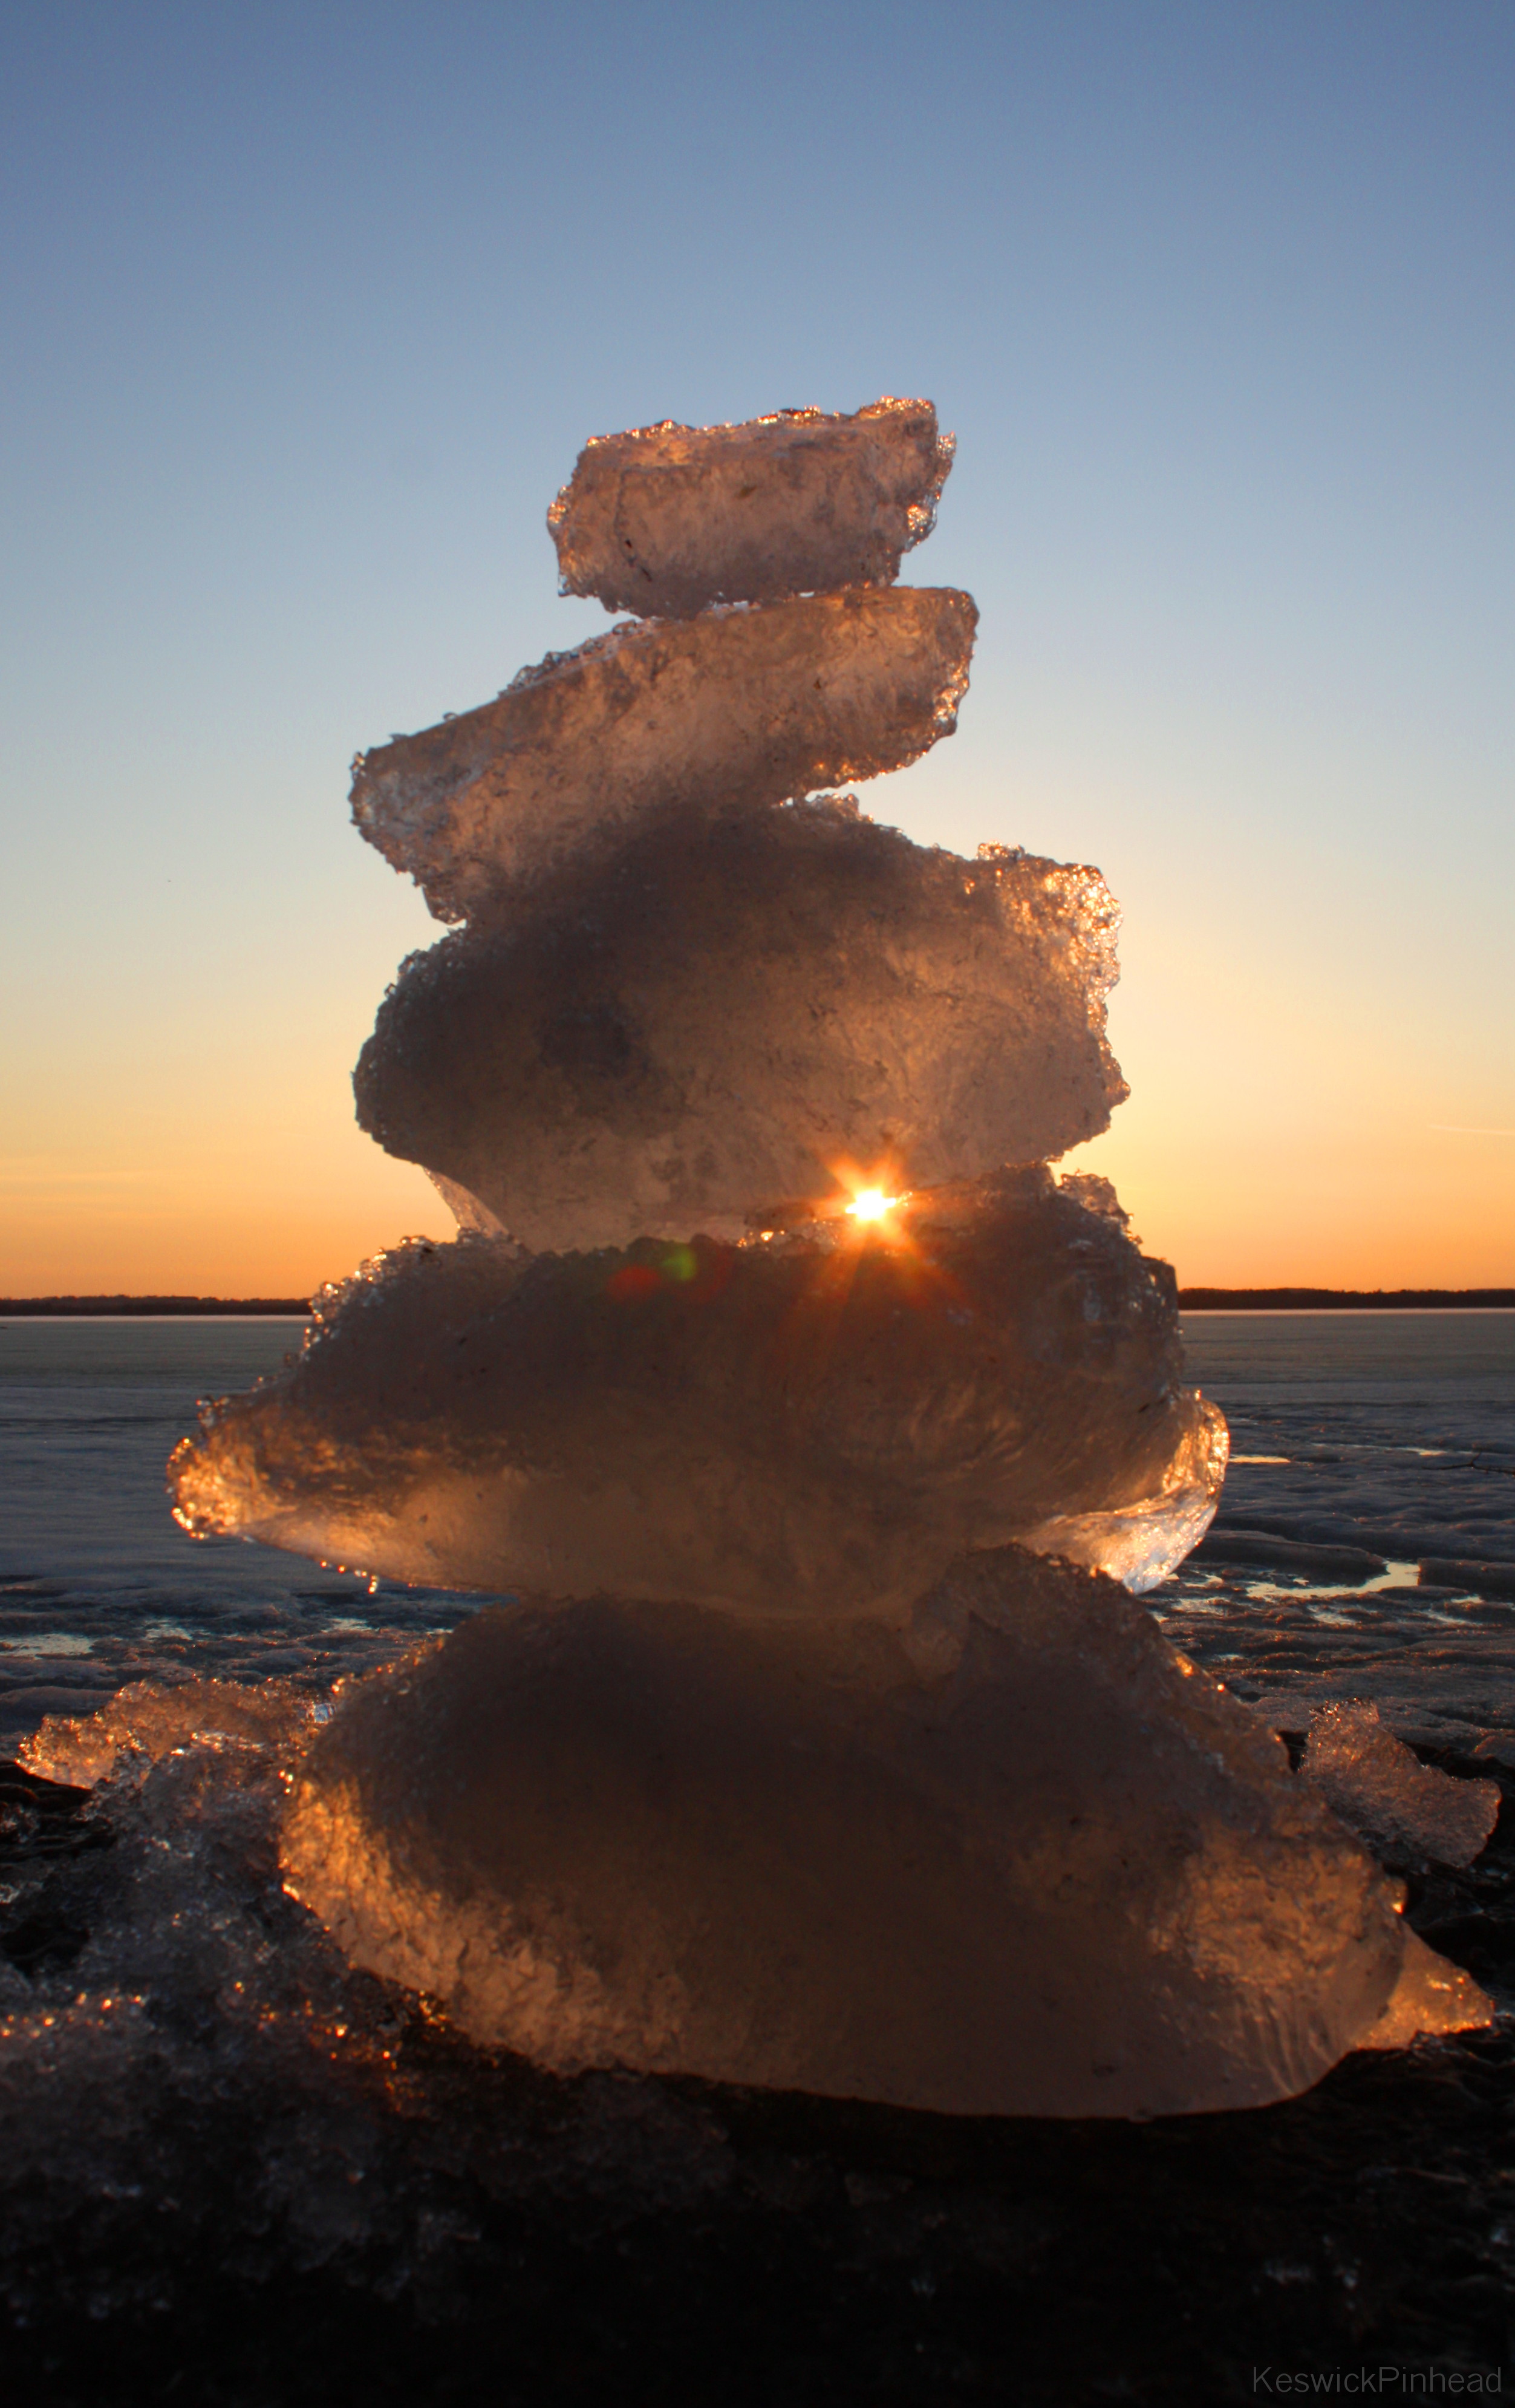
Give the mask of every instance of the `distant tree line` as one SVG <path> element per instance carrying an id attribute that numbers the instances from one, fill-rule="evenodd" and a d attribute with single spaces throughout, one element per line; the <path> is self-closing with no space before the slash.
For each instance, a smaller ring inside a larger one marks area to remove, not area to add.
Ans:
<path id="1" fill-rule="evenodd" d="M 176 1296 L 65 1296 L 0 1298 L 0 1317 L 203 1316 L 309 1316 L 309 1298 L 230 1298 Z"/>

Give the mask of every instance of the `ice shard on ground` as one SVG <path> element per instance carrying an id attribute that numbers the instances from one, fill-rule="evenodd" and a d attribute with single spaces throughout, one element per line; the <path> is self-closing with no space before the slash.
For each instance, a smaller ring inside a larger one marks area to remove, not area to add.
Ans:
<path id="1" fill-rule="evenodd" d="M 351 808 L 358 826 L 393 866 L 413 875 L 438 919 L 472 918 L 511 909 L 516 888 L 590 848 L 607 853 L 651 813 L 670 807 L 761 806 L 905 767 L 951 730 L 966 682 L 977 614 L 970 596 L 949 589 L 853 590 L 707 614 L 690 622 L 628 625 L 523 672 L 495 701 L 358 756 Z"/>
<path id="2" fill-rule="evenodd" d="M 713 603 L 771 600 L 796 594 L 893 581 L 904 552 L 928 536 L 953 452 L 929 402 L 886 399 L 848 416 L 791 409 L 748 423 L 695 428 L 667 423 L 590 441 L 549 514 L 565 594 L 597 596 L 608 609 L 655 616 L 687 617 Z"/>
<path id="3" fill-rule="evenodd" d="M 1143 2114 L 1257 2103 L 1305 2087 L 1347 2050 L 1488 2020 L 1477 1986 L 1404 1940 L 1394 1888 L 1262 1726 L 1168 1648 L 1131 1598 L 1179 1561 L 1212 1516 L 1227 1453 L 1222 1418 L 1183 1383 L 1173 1273 L 1141 1255 L 1105 1182 L 1046 1165 L 1105 1123 L 1124 1091 L 1104 1039 L 1116 915 L 1098 874 L 988 847 L 976 862 L 918 848 L 815 788 L 902 767 L 952 727 L 977 617 L 966 595 L 889 588 L 905 544 L 925 533 L 947 461 L 927 406 L 885 404 L 845 422 L 790 412 L 746 428 L 650 430 L 591 447 L 552 516 L 568 588 L 660 614 L 527 672 L 494 703 L 360 759 L 352 795 L 359 825 L 461 930 L 405 967 L 358 1069 L 360 1117 L 389 1149 L 429 1168 L 469 1235 L 407 1245 L 322 1297 L 307 1351 L 279 1379 L 213 1408 L 173 1462 L 179 1519 L 416 1581 L 517 1594 L 421 1659 L 351 1687 L 298 1766 L 283 1838 L 286 1878 L 362 1965 L 435 1993 L 465 2032 L 560 2067 L 615 2064 L 960 2112 Z"/>
<path id="4" fill-rule="evenodd" d="M 1105 995 L 1115 975 L 1116 909 L 1097 872 L 989 849 L 974 862 L 922 848 L 827 798 L 761 813 L 693 811 L 661 817 L 608 861 L 569 866 L 518 920 L 457 933 L 407 963 L 364 1052 L 355 1081 L 360 1123 L 388 1149 L 468 1192 L 495 1225 L 535 1249 L 626 1244 L 638 1235 L 741 1234 L 749 1215 L 781 1198 L 825 1195 L 840 1163 L 891 1163 L 897 1185 L 918 1188 L 1056 1157 L 1104 1128 L 1125 1090 L 1105 1038 Z"/>
<path id="5" fill-rule="evenodd" d="M 406 1250 L 348 1290 L 290 1372 L 224 1407 L 177 1461 L 179 1514 L 192 1527 L 232 1531 L 412 1581 L 484 1589 L 681 1601 L 769 1618 L 898 1615 L 964 1549 L 1039 1539 L 1043 1524 L 1082 1525 L 1081 1559 L 1097 1563 L 1107 1525 L 1159 1575 L 1187 1549 L 1171 1524 L 1182 1496 L 1201 1523 L 1212 1514 L 1225 1459 L 1220 1418 L 1184 1385 L 1172 1271 L 1141 1256 L 1119 1226 L 1033 1170 L 906 1198 L 881 1226 L 836 1213 L 735 1246 L 707 1240 L 537 1257 L 481 1240 Z"/>
<path id="6" fill-rule="evenodd" d="M 1382 1722 L 1377 1703 L 1360 1699 L 1329 1703 L 1313 1711 L 1302 1769 L 1340 1818 L 1366 1845 L 1395 1862 L 1431 1861 L 1460 1868 L 1471 1864 L 1486 1844 L 1499 1813 L 1501 1792 L 1494 1781 L 1456 1778 L 1421 1761 Z"/>

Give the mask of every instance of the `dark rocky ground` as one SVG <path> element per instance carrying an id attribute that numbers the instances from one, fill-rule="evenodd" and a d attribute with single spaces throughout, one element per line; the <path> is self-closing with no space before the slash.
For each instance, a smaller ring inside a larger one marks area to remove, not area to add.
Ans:
<path id="1" fill-rule="evenodd" d="M 615 2403 L 615 2408 L 808 2408 L 811 2402 L 1220 2402 L 1277 2395 L 1279 2373 L 1344 2378 L 1367 2369 L 1393 2398 L 1474 2375 L 1515 2391 L 1509 2310 L 1515 2260 L 1515 2028 L 1346 2062 L 1306 2098 L 1263 2112 L 1135 2125 L 950 2119 L 812 2100 L 595 2076 L 565 2085 L 466 2049 L 412 2001 L 345 1974 L 344 2013 L 366 2018 L 364 2049 L 259 2055 L 183 1988 L 147 2006 L 175 2075 L 130 2100 L 106 2088 L 0 2097 L 11 2115 L 89 2118 L 96 2148 L 7 2146 L 0 2288 L 9 2307 L 5 2398 L 44 2408 L 297 2408 L 343 2402 Z M 0 1944 L 40 1996 L 80 1962 L 114 1845 L 87 1796 L 0 1770 L 1 1879 L 16 1889 Z M 1515 2000 L 1515 1805 L 1508 1801 L 1493 1842 L 1470 1873 L 1412 1876 L 1410 1914 L 1422 1934 L 1494 1988 Z M 263 1900 L 271 1941 L 293 1908 Z M 181 2071 L 215 2057 L 214 2081 Z"/>

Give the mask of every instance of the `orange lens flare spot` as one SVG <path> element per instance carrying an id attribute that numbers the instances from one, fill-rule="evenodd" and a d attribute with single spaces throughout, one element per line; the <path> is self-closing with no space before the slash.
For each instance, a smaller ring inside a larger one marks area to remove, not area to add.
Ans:
<path id="1" fill-rule="evenodd" d="M 704 1304 L 721 1294 L 731 1275 L 733 1256 L 731 1248 L 699 1238 L 692 1243 L 672 1245 L 664 1251 L 656 1264 L 639 1260 L 623 1264 L 607 1280 L 605 1293 L 615 1303 L 640 1303 L 659 1295 L 679 1295 L 691 1304 Z"/>
<path id="2" fill-rule="evenodd" d="M 618 1303 L 643 1300 L 658 1292 L 663 1283 L 659 1271 L 650 1266 L 640 1264 L 627 1264 L 617 1271 L 608 1281 L 606 1293 Z"/>

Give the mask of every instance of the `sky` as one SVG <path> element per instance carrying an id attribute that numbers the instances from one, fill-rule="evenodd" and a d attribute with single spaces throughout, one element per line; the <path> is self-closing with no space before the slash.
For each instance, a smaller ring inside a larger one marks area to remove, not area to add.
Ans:
<path id="1" fill-rule="evenodd" d="M 524 0 L 201 5 L 38 0 L 0 7 L 0 1293 L 304 1294 L 407 1232 L 451 1232 L 430 1182 L 355 1129 L 350 1071 L 399 959 L 439 935 L 418 896 L 349 824 L 351 753 L 493 696 L 519 666 L 608 625 L 597 605 L 560 598 L 544 511 L 592 433 L 927 394 L 959 440 L 937 531 L 905 577 L 969 588 L 982 615 L 955 739 L 862 796 L 873 816 L 963 853 L 986 840 L 1101 866 L 1126 914 L 1110 1033 L 1133 1097 L 1066 1165 L 1112 1176 L 1145 1241 L 1190 1284 L 1515 1284 L 1515 866 L 1510 678 L 1515 518 L 1515 8 L 1508 0 L 766 0 L 764 7 Z"/>

